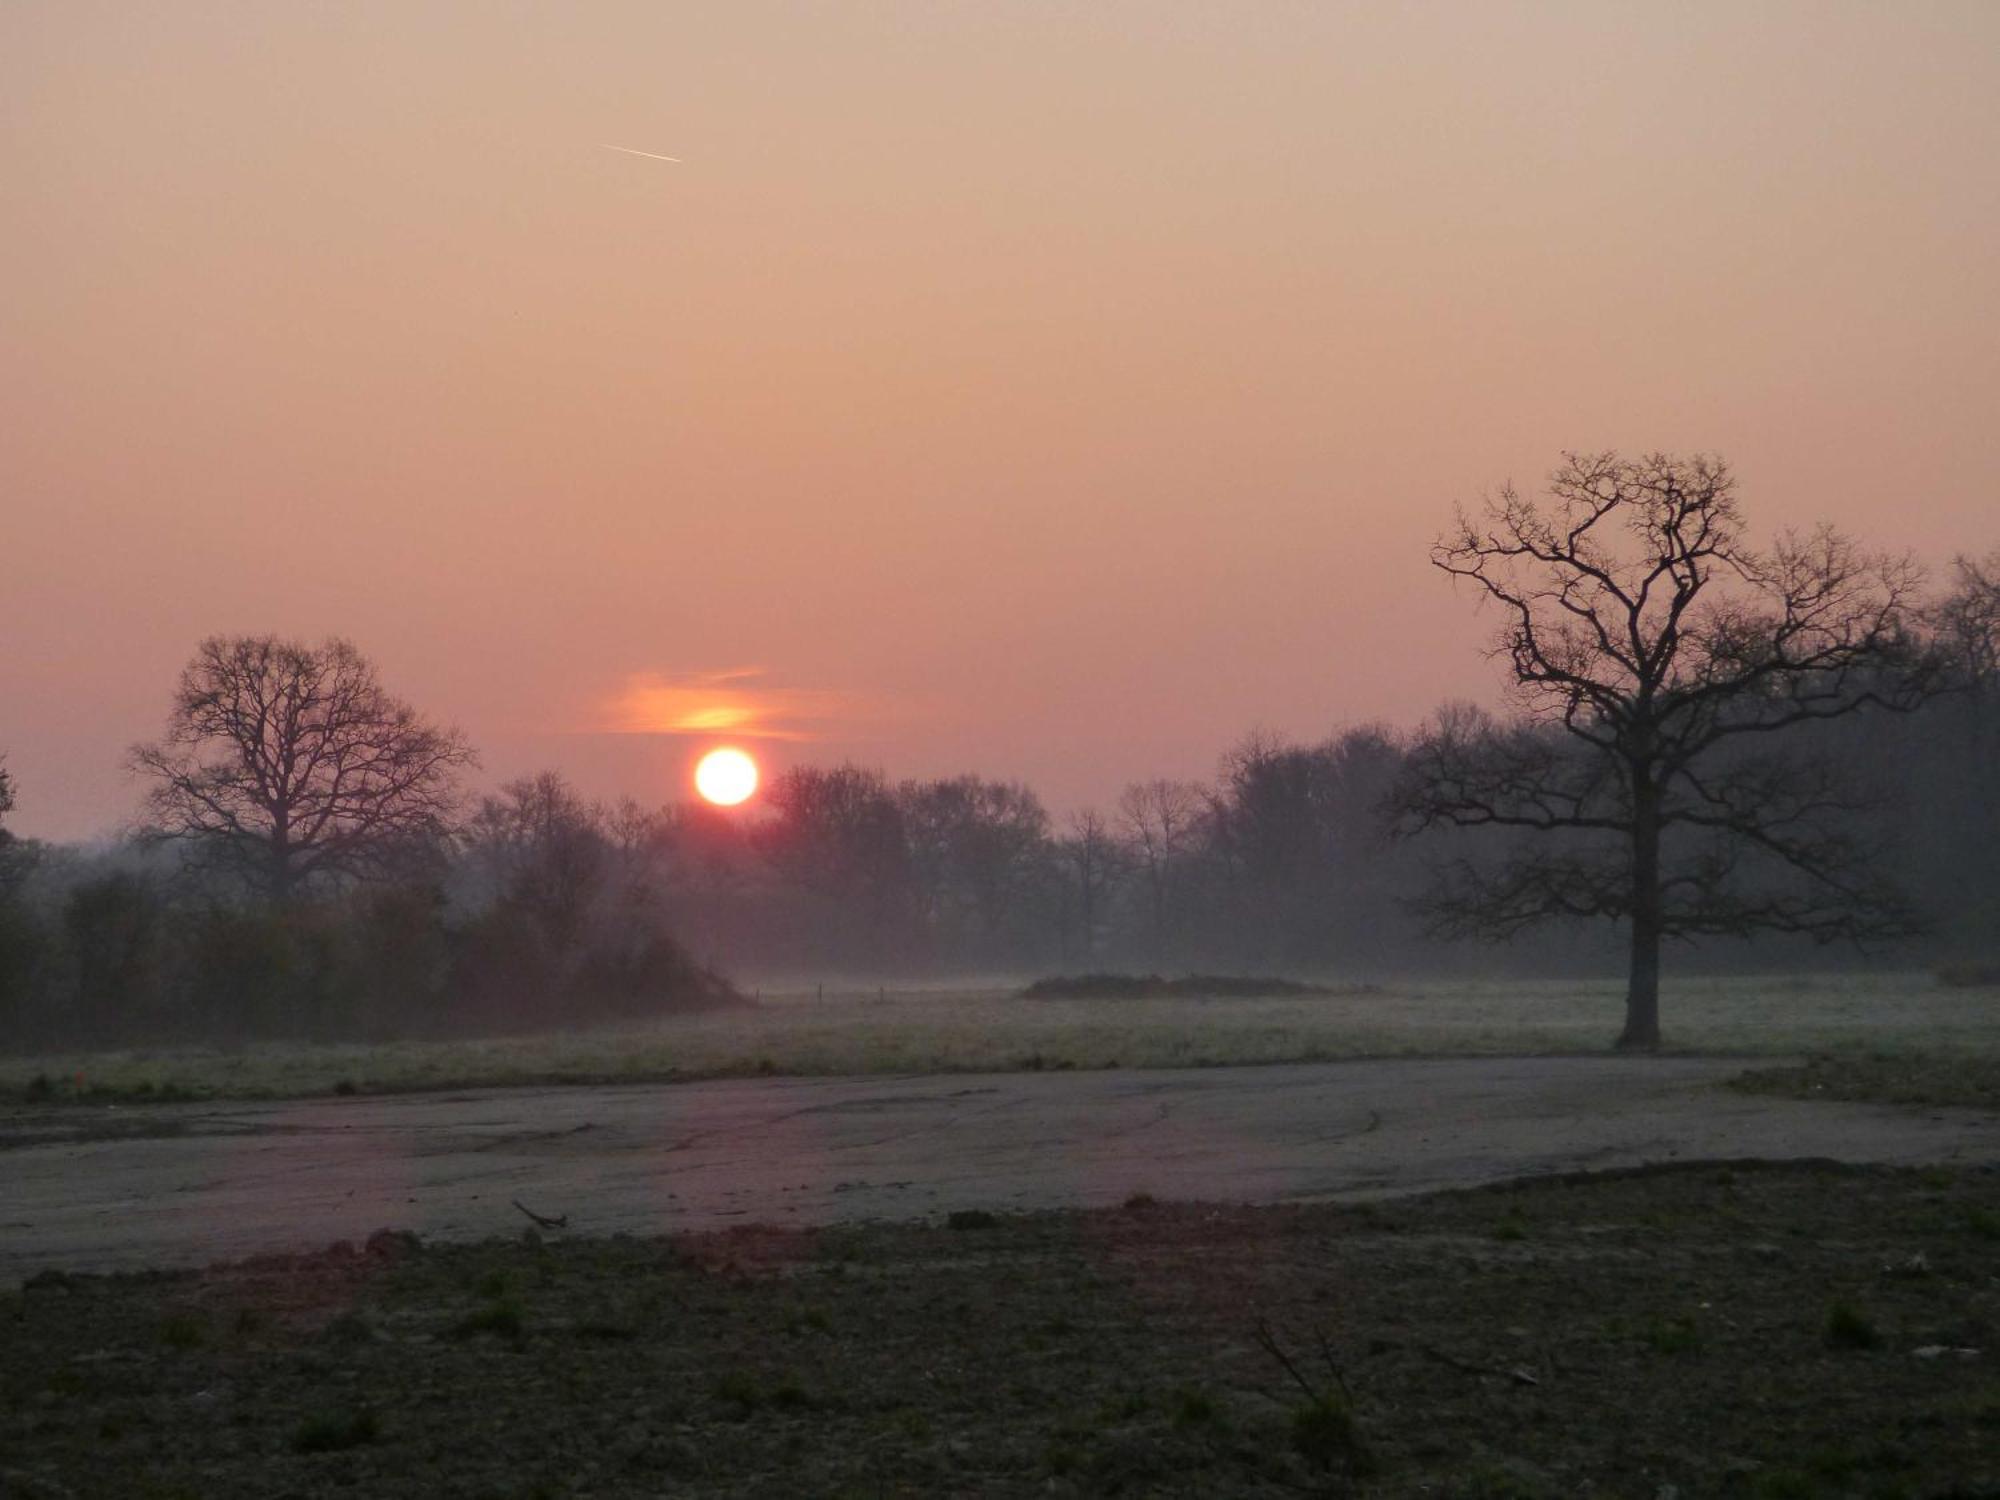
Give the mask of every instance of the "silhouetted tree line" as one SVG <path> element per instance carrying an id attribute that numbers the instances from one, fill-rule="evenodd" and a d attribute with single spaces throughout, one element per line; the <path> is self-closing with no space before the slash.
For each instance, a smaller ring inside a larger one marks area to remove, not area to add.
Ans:
<path id="1" fill-rule="evenodd" d="M 1229 754 L 1214 783 L 1150 782 L 1130 787 L 1111 814 L 1087 810 L 1058 823 L 1028 787 L 971 776 L 894 783 L 877 771 L 853 765 L 793 768 L 774 780 L 761 815 L 747 820 L 692 806 L 658 815 L 652 834 L 676 931 L 728 966 L 795 973 L 1005 973 L 1114 964 L 1180 965 L 1211 961 L 1378 970 L 1405 956 L 1396 950 L 1399 903 L 1422 877 L 1416 852 L 1393 841 L 1381 807 L 1402 759 L 1396 735 L 1371 726 L 1305 746 L 1254 735 Z"/>
<path id="2" fill-rule="evenodd" d="M 1721 560 L 1776 583 L 1777 609 L 1645 614 L 1647 568 L 1685 595 L 1720 534 L 1700 508 L 1727 500 L 1726 473 L 1659 462 L 1572 472 L 1585 516 L 1641 503 L 1616 485 L 1665 486 L 1631 586 L 1576 530 L 1505 496 L 1484 530 L 1469 525 L 1440 547 L 1442 560 L 1470 573 L 1519 542 L 1546 590 L 1522 590 L 1503 645 L 1554 709 L 1507 718 L 1449 705 L 1412 734 L 1370 724 L 1306 744 L 1254 733 L 1227 752 L 1212 780 L 1137 782 L 1109 808 L 1055 820 L 1027 786 L 969 776 L 897 782 L 861 765 L 797 766 L 776 777 L 752 811 L 587 803 L 554 771 L 466 799 L 471 748 L 387 693 L 352 646 L 238 637 L 204 642 L 178 684 L 166 734 L 131 756 L 151 784 L 143 824 L 107 847 L 56 847 L 10 838 L 3 823 L 20 791 L 0 763 L 0 1042 L 14 1046 L 236 1037 L 364 1038 L 558 1026 L 733 1002 L 719 971 L 798 979 L 1121 968 L 1282 971 L 1328 977 L 1413 972 L 1599 972 L 1622 961 L 1619 928 L 1582 926 L 1562 940 L 1470 951 L 1438 944 L 1440 932 L 1510 938 L 1552 918 L 1616 916 L 1630 933 L 1632 791 L 1619 756 L 1680 754 L 1656 787 L 1668 832 L 1658 853 L 1663 936 L 1737 939 L 1701 961 L 1790 965 L 1814 942 L 1920 938 L 1925 959 L 1990 958 L 2000 923 L 2000 555 L 1957 562 L 1943 589 L 1918 602 L 1909 573 L 1872 574 L 1825 536 L 1775 563 Z M 1629 588 L 1637 600 L 1623 636 L 1597 629 Z M 1678 678 L 1664 646 L 1707 629 Z M 1535 633 L 1544 606 L 1591 634 Z M 1562 576 L 1578 564 L 1612 591 L 1589 597 Z M 1823 599 L 1862 609 L 1828 634 Z M 1849 700 L 1889 702 L 1896 713 L 1831 712 Z M 1750 684 L 1722 710 L 1713 683 Z"/>
<path id="3" fill-rule="evenodd" d="M 585 804 L 553 773 L 514 782 L 467 806 L 459 780 L 475 759 L 460 735 L 431 725 L 380 686 L 372 666 L 343 640 L 313 646 L 256 636 L 205 641 L 180 679 L 164 737 L 133 749 L 132 763 L 152 780 L 144 824 L 108 848 L 49 847 L 0 837 L 0 1040 L 13 1046 L 265 1037 L 372 1038 L 549 1027 L 729 1004 L 741 998 L 725 980 L 695 962 L 670 932 L 656 855 L 637 816 Z M 0 771 L 0 815 L 12 807 L 13 785 Z"/>

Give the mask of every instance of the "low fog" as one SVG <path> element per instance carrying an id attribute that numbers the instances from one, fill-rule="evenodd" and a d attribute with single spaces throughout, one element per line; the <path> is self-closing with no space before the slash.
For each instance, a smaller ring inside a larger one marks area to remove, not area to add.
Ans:
<path id="1" fill-rule="evenodd" d="M 1359 723 L 1306 743 L 1221 725 L 1213 777 L 1133 782 L 1111 806 L 1053 813 L 1030 786 L 965 774 L 921 781 L 856 764 L 792 765 L 740 807 L 584 800 L 560 769 L 481 788 L 476 748 L 385 688 L 394 671 L 347 644 L 238 635 L 203 642 L 178 683 L 165 733 L 128 757 L 147 792 L 125 837 L 81 846 L 8 838 L 0 847 L 0 1043 L 15 1049 L 248 1038 L 374 1039 L 547 1029 L 742 1004 L 765 986 L 907 985 L 1099 972 L 1253 974 L 1351 982 L 1398 976 L 1615 976 L 1634 966 L 1622 814 L 1633 799 L 1592 738 L 1619 713 L 1566 687 L 1538 705 L 1550 682 L 1518 665 L 1508 714 L 1448 703 L 1422 726 Z M 1837 685 L 1806 672 L 1759 681 L 1734 723 L 1754 745 L 1705 759 L 1696 804 L 1731 813 L 1665 827 L 1659 850 L 1666 959 L 1672 973 L 1900 965 L 1979 977 L 2000 927 L 2000 687 L 1993 656 L 1998 568 L 1963 559 L 1894 603 L 1894 648 L 1848 662 Z M 1673 689 L 1698 698 L 1714 684 L 1695 675 Z M 36 795 L 8 780 L 6 805 Z M 1715 676 L 1722 645 L 1696 668 Z"/>

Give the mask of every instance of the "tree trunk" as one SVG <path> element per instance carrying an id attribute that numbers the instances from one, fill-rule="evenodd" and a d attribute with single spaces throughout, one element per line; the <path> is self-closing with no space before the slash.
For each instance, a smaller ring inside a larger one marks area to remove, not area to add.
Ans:
<path id="1" fill-rule="evenodd" d="M 1620 1051 L 1654 1051 L 1659 1045 L 1658 999 L 1661 937 L 1660 844 L 1658 791 L 1647 774 L 1634 774 L 1632 854 L 1631 948 L 1625 1026 L 1615 1045 Z"/>

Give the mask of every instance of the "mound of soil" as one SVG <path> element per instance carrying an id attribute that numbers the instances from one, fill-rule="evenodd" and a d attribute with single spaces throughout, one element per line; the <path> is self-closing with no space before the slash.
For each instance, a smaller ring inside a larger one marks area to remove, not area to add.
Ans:
<path id="1" fill-rule="evenodd" d="M 1188 974 L 1174 979 L 1156 975 L 1130 975 L 1111 973 L 1093 973 L 1070 976 L 1053 976 L 1035 981 L 1021 992 L 1022 998 L 1044 999 L 1252 998 L 1319 995 L 1332 992 L 1322 986 L 1273 976 Z"/>

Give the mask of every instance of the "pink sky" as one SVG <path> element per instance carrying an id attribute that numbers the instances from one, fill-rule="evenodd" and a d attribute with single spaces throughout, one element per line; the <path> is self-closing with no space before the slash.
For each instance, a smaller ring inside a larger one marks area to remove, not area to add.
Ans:
<path id="1" fill-rule="evenodd" d="M 2000 544 L 2000 5 L 1808 4 L 1121 5 L 126 4 L 55 0 L 0 9 L 0 563 L 0 748 L 19 784 L 18 832 L 67 838 L 113 827 L 137 805 L 123 747 L 158 730 L 175 671 L 206 633 L 348 634 L 419 707 L 470 732 L 492 780 L 553 764 L 595 795 L 682 796 L 688 752 L 713 736 L 628 733 L 727 694 L 771 762 L 856 758 L 902 776 L 969 770 L 1030 780 L 1056 808 L 1107 802 L 1131 778 L 1204 774 L 1251 727 L 1305 736 L 1376 717 L 1411 723 L 1444 696 L 1494 696 L 1482 621 L 1425 559 L 1454 502 L 1547 472 L 1563 448 L 1712 449 L 1732 459 L 1759 529 L 1826 519 L 1936 561 Z"/>

